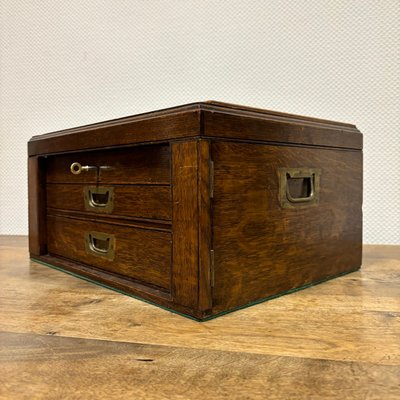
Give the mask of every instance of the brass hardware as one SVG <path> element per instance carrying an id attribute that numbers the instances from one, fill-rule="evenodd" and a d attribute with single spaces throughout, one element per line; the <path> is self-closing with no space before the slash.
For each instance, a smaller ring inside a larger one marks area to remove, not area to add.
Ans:
<path id="1" fill-rule="evenodd" d="M 215 260 L 214 251 L 212 248 L 210 251 L 210 281 L 211 287 L 214 287 L 215 285 Z"/>
<path id="2" fill-rule="evenodd" d="M 85 209 L 88 211 L 92 211 L 102 213 L 111 213 L 114 207 L 114 187 L 98 186 L 85 186 L 84 189 L 84 197 Z"/>
<path id="3" fill-rule="evenodd" d="M 111 170 L 114 168 L 110 166 L 100 166 L 98 167 L 100 171 L 107 170 Z"/>
<path id="4" fill-rule="evenodd" d="M 319 203 L 320 179 L 321 172 L 319 169 L 307 168 L 278 168 L 279 182 L 279 197 L 280 203 L 283 208 L 290 208 L 313 205 Z"/>
<path id="5" fill-rule="evenodd" d="M 70 170 L 72 174 L 77 175 L 79 174 L 83 171 L 87 172 L 88 171 L 91 169 L 97 169 L 97 167 L 93 166 L 87 166 L 89 165 L 83 166 L 78 162 L 75 162 L 71 164 L 70 169 Z"/>
<path id="6" fill-rule="evenodd" d="M 214 163 L 211 159 L 209 165 L 209 178 L 210 194 L 210 198 L 213 198 L 214 196 Z"/>
<path id="7" fill-rule="evenodd" d="M 110 260 L 114 260 L 115 250 L 115 235 L 103 233 L 99 232 L 91 231 L 89 232 L 85 232 L 85 244 L 86 252 L 89 254 L 105 258 Z"/>

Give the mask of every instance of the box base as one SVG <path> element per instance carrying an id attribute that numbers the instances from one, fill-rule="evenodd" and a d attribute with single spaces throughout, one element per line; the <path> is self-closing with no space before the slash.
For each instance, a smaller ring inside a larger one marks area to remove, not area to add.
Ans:
<path id="1" fill-rule="evenodd" d="M 52 265 L 41 260 L 31 257 L 30 259 L 35 262 L 42 265 L 65 273 L 83 280 L 133 298 L 158 307 L 162 309 L 170 312 L 198 322 L 206 322 L 221 316 L 261 303 L 289 294 L 329 281 L 329 280 L 355 272 L 359 270 L 361 266 L 360 266 L 348 271 L 342 272 L 338 274 L 326 277 L 323 279 L 306 285 L 283 292 L 274 295 L 259 299 L 255 301 L 214 314 L 201 319 L 161 305 L 151 301 L 113 287 L 91 279 L 82 275 L 75 273 L 54 265 Z"/>

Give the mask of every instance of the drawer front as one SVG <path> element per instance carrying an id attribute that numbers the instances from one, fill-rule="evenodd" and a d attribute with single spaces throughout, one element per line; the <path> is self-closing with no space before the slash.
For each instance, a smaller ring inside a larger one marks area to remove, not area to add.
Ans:
<path id="1" fill-rule="evenodd" d="M 47 207 L 53 209 L 95 213 L 96 214 L 111 215 L 125 217 L 135 217 L 166 220 L 171 220 L 171 190 L 169 186 L 144 185 L 134 186 L 123 185 L 107 186 L 96 186 L 77 184 L 47 184 Z"/>
<path id="2" fill-rule="evenodd" d="M 73 153 L 51 156 L 47 157 L 47 183 L 86 183 L 131 184 L 170 184 L 170 153 L 168 145 L 147 145 L 120 149 L 102 150 Z M 74 172 L 79 172 L 77 165 L 90 168 L 85 168 L 79 173 L 75 174 L 71 172 L 71 167 L 74 163 Z"/>
<path id="3" fill-rule="evenodd" d="M 82 220 L 52 216 L 47 216 L 48 238 L 48 252 L 52 255 L 60 256 L 138 280 L 138 281 L 156 286 L 170 290 L 171 260 L 171 233 L 150 230 L 131 228 L 105 223 L 91 222 Z"/>

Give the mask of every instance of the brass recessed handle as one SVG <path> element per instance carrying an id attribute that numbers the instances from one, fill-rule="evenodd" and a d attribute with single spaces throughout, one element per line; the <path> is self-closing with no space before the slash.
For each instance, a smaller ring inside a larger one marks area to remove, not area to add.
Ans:
<path id="1" fill-rule="evenodd" d="M 108 213 L 112 212 L 114 205 L 114 188 L 111 186 L 84 186 L 84 202 L 86 211 L 91 211 L 103 213 Z"/>
<path id="2" fill-rule="evenodd" d="M 315 194 L 314 185 L 314 176 L 312 173 L 308 174 L 295 175 L 294 178 L 291 173 L 287 173 L 286 180 L 286 194 L 287 198 L 290 202 L 295 203 L 309 202 L 313 200 Z M 304 194 L 297 197 L 291 194 L 291 190 L 289 182 L 292 179 L 296 179 L 301 180 L 302 186 L 306 188 Z"/>
<path id="3" fill-rule="evenodd" d="M 89 254 L 109 259 L 113 261 L 115 252 L 115 236 L 113 235 L 100 232 L 91 231 L 89 232 L 85 232 L 85 244 L 86 252 Z"/>
<path id="4" fill-rule="evenodd" d="M 75 175 L 77 175 L 81 173 L 83 171 L 87 172 L 88 171 L 91 169 L 97 169 L 97 167 L 95 166 L 91 166 L 85 165 L 87 166 L 82 166 L 79 162 L 75 162 L 71 164 L 70 169 L 71 173 Z"/>
<path id="5" fill-rule="evenodd" d="M 279 197 L 282 208 L 290 208 L 305 205 L 319 204 L 320 176 L 321 172 L 319 169 L 311 168 L 278 168 L 279 182 Z"/>

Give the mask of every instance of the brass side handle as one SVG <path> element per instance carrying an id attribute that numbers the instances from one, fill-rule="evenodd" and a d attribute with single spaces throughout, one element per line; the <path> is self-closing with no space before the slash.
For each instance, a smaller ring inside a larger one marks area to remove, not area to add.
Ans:
<path id="1" fill-rule="evenodd" d="M 319 203 L 320 177 L 321 172 L 319 169 L 311 168 L 278 168 L 279 182 L 279 197 L 280 203 L 283 208 L 291 208 L 299 206 L 306 206 Z"/>
<path id="2" fill-rule="evenodd" d="M 102 213 L 112 213 L 114 206 L 114 188 L 110 186 L 84 186 L 84 199 L 85 209 L 88 211 L 92 211 Z"/>
<path id="3" fill-rule="evenodd" d="M 105 258 L 109 260 L 113 260 L 115 255 L 115 235 L 99 232 L 91 231 L 89 232 L 85 232 L 85 249 L 88 254 L 97 256 Z"/>
<path id="4" fill-rule="evenodd" d="M 287 199 L 291 202 L 296 203 L 309 202 L 313 200 L 315 194 L 314 185 L 314 174 L 300 174 L 296 175 L 288 172 L 286 175 L 286 193 Z M 289 182 L 293 179 L 302 180 L 302 188 L 306 190 L 302 190 L 302 194 L 298 197 L 292 196 Z"/>

